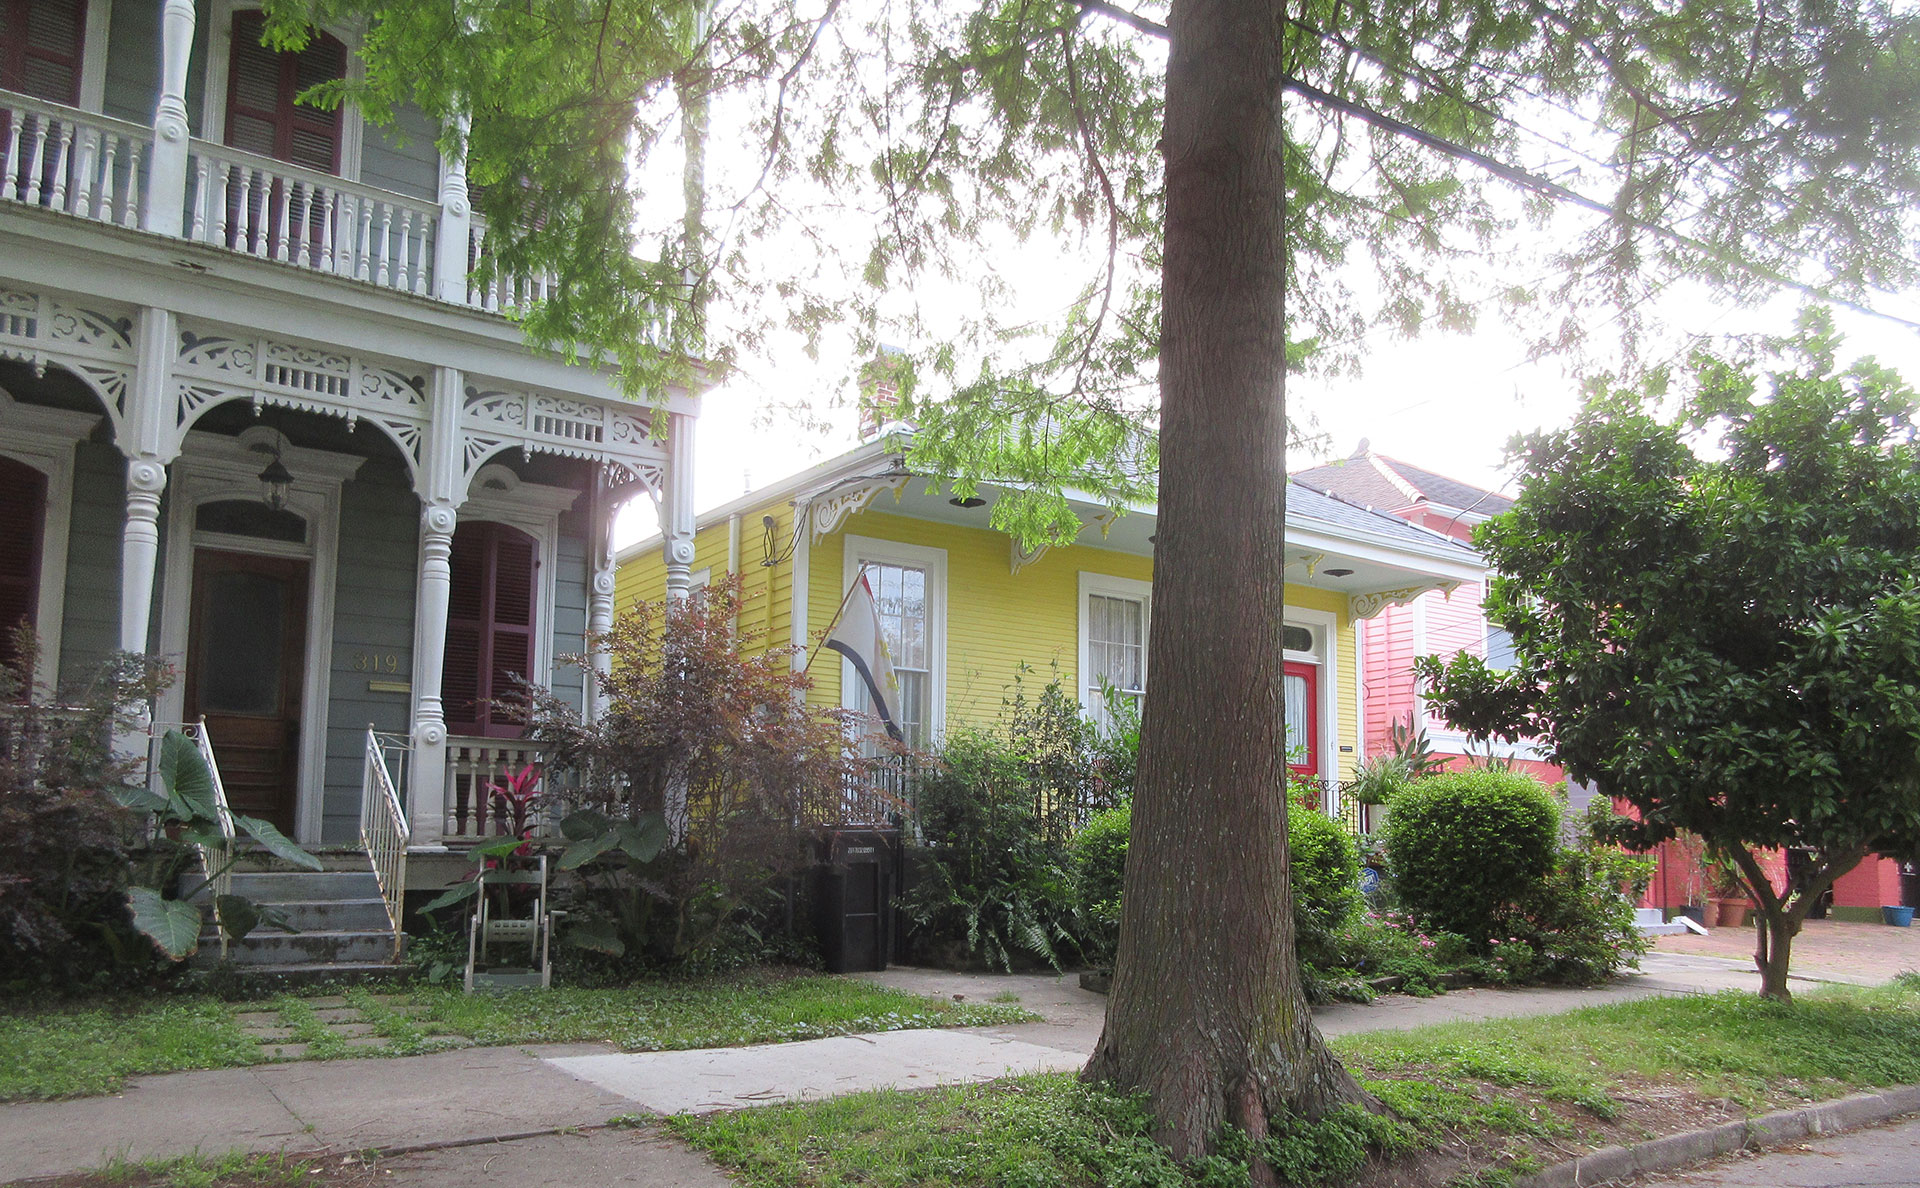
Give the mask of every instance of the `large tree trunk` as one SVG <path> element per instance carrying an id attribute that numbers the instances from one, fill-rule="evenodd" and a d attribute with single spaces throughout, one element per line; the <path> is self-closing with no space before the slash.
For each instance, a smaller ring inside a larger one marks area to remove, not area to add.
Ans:
<path id="1" fill-rule="evenodd" d="M 1147 1094 L 1163 1141 L 1182 1159 L 1205 1153 L 1224 1123 L 1262 1136 L 1268 1115 L 1284 1108 L 1314 1116 L 1367 1097 L 1323 1045 L 1304 999 L 1295 952 L 1287 872 L 1282 626 L 1285 487 L 1283 186 L 1280 111 L 1282 7 L 1264 0 L 1184 0 L 1173 5 L 1164 144 L 1168 193 L 1163 285 L 1161 456 L 1150 671 L 1116 967 L 1104 1032 L 1085 1075 Z"/>

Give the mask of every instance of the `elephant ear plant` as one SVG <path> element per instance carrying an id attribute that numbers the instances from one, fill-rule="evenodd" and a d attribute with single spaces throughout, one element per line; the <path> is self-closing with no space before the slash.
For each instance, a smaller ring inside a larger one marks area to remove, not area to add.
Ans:
<path id="1" fill-rule="evenodd" d="M 124 807 L 152 813 L 159 828 L 183 841 L 217 853 L 228 839 L 222 832 L 212 773 L 194 741 L 179 731 L 168 731 L 162 741 L 158 771 L 165 795 L 140 787 L 124 787 L 114 796 Z M 135 929 L 148 937 L 165 957 L 178 962 L 191 956 L 198 948 L 202 926 L 201 911 L 191 901 L 231 869 L 238 858 L 229 854 L 218 868 L 207 871 L 201 882 L 177 898 L 167 898 L 164 887 L 137 885 L 128 889 L 128 903 Z M 229 940 L 239 940 L 262 924 L 294 931 L 284 916 L 274 909 L 237 894 L 217 894 L 214 915 Z M 265 820 L 230 812 L 233 829 L 269 853 L 305 870 L 320 871 L 322 863 Z"/>

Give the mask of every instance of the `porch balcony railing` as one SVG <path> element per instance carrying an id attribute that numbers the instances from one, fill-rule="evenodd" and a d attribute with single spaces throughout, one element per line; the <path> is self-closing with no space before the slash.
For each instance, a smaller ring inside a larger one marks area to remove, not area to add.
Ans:
<path id="1" fill-rule="evenodd" d="M 437 201 L 410 197 L 196 138 L 185 146 L 184 169 L 172 167 L 184 183 L 174 196 L 153 191 L 156 147 L 152 128 L 0 89 L 0 200 L 37 206 L 93 222 L 180 235 L 190 241 L 405 293 L 433 297 L 491 313 L 511 312 L 552 294 L 556 282 L 547 274 L 482 280 L 478 266 L 486 249 L 487 227 L 470 213 L 456 216 Z M 178 213 L 178 219 L 156 216 L 156 212 Z"/>
<path id="2" fill-rule="evenodd" d="M 221 919 L 221 902 L 231 891 L 237 832 L 204 716 L 196 722 L 186 724 L 184 730 L 193 741 L 208 770 L 217 826 L 217 837 L 197 842 L 196 847 L 203 875 L 208 883 L 208 894 L 221 955 L 224 959 L 228 951 L 228 935 Z"/>
<path id="3" fill-rule="evenodd" d="M 320 272 L 349 277 L 381 287 L 422 295 L 433 294 L 434 239 L 441 215 L 438 203 L 405 197 L 265 157 L 195 139 L 191 142 L 184 227 L 188 239 Z"/>
<path id="4" fill-rule="evenodd" d="M 512 799 L 506 791 L 514 777 L 532 765 L 536 777 L 526 790 L 531 804 L 522 823 L 536 836 L 552 836 L 565 810 L 549 801 L 549 786 L 542 747 L 530 741 L 451 736 L 447 742 L 446 811 L 441 841 L 449 845 L 473 844 L 515 836 L 516 824 Z"/>
<path id="5" fill-rule="evenodd" d="M 150 128 L 0 90 L 0 161 L 4 161 L 4 177 L 0 177 L 0 199 L 45 207 L 83 219 L 132 228 L 139 227 L 146 194 L 143 180 L 148 168 L 153 134 Z"/>

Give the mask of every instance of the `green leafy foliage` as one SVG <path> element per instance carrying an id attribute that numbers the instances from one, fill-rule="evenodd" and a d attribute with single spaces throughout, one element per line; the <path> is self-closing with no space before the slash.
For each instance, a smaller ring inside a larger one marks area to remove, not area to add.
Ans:
<path id="1" fill-rule="evenodd" d="M 1435 707 L 1474 735 L 1545 739 L 1559 762 L 1633 808 L 1608 824 L 1609 838 L 1642 850 L 1687 831 L 1732 864 L 1769 921 L 1768 992 L 1785 994 L 1783 950 L 1814 900 L 1864 854 L 1920 851 L 1920 652 L 1920 447 L 1915 441 L 1913 389 L 1871 360 L 1841 367 L 1828 319 L 1812 316 L 1766 374 L 1704 355 L 1695 360 L 1685 393 L 1595 389 L 1572 427 L 1517 442 L 1525 481 L 1512 511 L 1481 526 L 1475 539 L 1501 575 L 1491 583 L 1487 613 L 1515 636 L 1515 668 L 1496 675 L 1473 657 L 1421 661 Z M 1812 853 L 1795 886 L 1774 887 L 1762 876 L 1752 851 L 1791 847 Z"/>
<path id="2" fill-rule="evenodd" d="M 768 648 L 739 620 L 739 581 L 735 579 L 694 591 L 681 603 L 636 602 L 616 617 L 608 634 L 589 643 L 612 662 L 598 673 L 584 656 L 571 657 L 598 685 L 598 714 L 584 719 L 565 696 L 540 688 L 529 689 L 530 736 L 546 745 L 548 781 L 567 789 L 556 903 L 569 913 L 560 935 L 568 969 L 583 976 L 610 978 L 722 959 L 731 964 L 752 943 L 766 956 L 805 957 L 788 932 L 782 887 L 810 862 L 812 827 L 839 820 L 843 792 L 883 762 L 849 751 L 849 715 L 807 705 L 808 678 L 792 669 L 790 648 Z"/>
<path id="3" fill-rule="evenodd" d="M 1361 900 L 1358 888 L 1359 868 L 1354 840 L 1336 823 L 1316 810 L 1293 806 L 1288 813 L 1289 876 L 1291 881 L 1296 945 L 1303 958 L 1315 964 L 1331 964 L 1333 932 L 1356 910 Z"/>
<path id="4" fill-rule="evenodd" d="M 1127 807 L 1096 813 L 1072 840 L 1071 850 L 1074 867 L 1074 894 L 1080 917 L 1085 950 L 1089 959 L 1100 962 L 1110 961 L 1118 937 L 1126 855 L 1130 838 L 1131 812 Z"/>
<path id="5" fill-rule="evenodd" d="M 157 971 L 150 949 L 134 932 L 125 893 L 137 848 L 133 818 L 115 799 L 136 772 L 109 749 L 115 728 L 133 729 L 136 706 L 166 684 L 166 670 L 134 657 L 118 657 L 104 665 L 85 686 L 52 691 L 23 678 L 39 658 L 37 640 L 23 628 L 12 639 L 18 667 L 0 663 L 0 993 L 65 993 L 106 989 L 152 979 Z M 173 850 L 163 841 L 149 851 L 157 864 L 170 866 Z"/>
<path id="6" fill-rule="evenodd" d="M 1338 824 L 1317 811 L 1295 805 L 1288 812 L 1289 861 L 1296 943 L 1300 956 L 1311 964 L 1338 965 L 1337 933 L 1359 906 L 1358 865 L 1354 842 Z M 1131 820 L 1130 810 L 1124 807 L 1096 815 L 1073 840 L 1074 887 L 1083 935 L 1093 938 L 1085 946 L 1090 958 L 1110 956 L 1117 931 Z"/>
<path id="7" fill-rule="evenodd" d="M 1103 735 L 1086 718 L 1057 675 L 1035 695 L 1027 694 L 1024 669 L 1006 696 L 997 730 L 954 730 L 918 785 L 913 806 L 921 844 L 909 848 L 909 881 L 899 904 L 914 928 L 912 940 L 931 958 L 954 961 L 961 953 L 1003 969 L 1033 959 L 1058 967 L 1064 959 L 1099 953 L 1111 940 L 1111 926 L 1075 895 L 1077 861 L 1069 845 L 1091 815 L 1127 803 L 1134 765 L 1125 734 Z"/>
<path id="8" fill-rule="evenodd" d="M 150 810 L 160 827 L 176 830 L 185 841 L 212 847 L 244 835 L 287 864 L 312 871 L 322 870 L 322 863 L 265 820 L 228 812 L 229 831 L 223 832 L 213 773 L 193 738 L 171 729 L 163 736 L 157 766 L 165 794 L 137 788 L 121 791 L 122 803 Z M 173 899 L 175 867 L 165 867 L 161 878 L 127 890 L 134 928 L 149 939 L 164 957 L 178 963 L 198 950 L 201 917 L 199 909 L 188 901 L 209 887 L 235 860 L 228 856 L 223 867 L 205 872 L 207 877 L 181 897 Z M 264 922 L 287 928 L 286 918 L 238 895 L 219 894 L 215 903 L 220 930 L 231 939 L 240 939 Z"/>
<path id="9" fill-rule="evenodd" d="M 1553 870 L 1558 822 L 1557 806 L 1545 789 L 1529 777 L 1513 773 L 1472 770 L 1433 776 L 1410 784 L 1391 800 L 1384 836 L 1396 896 L 1422 923 L 1467 937 L 1479 945 L 1509 935 L 1520 913 L 1520 901 Z"/>

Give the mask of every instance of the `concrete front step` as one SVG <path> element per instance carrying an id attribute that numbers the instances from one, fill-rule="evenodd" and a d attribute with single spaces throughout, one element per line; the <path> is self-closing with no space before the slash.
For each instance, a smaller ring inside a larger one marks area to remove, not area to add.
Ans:
<path id="1" fill-rule="evenodd" d="M 257 930 L 261 935 L 287 932 L 376 931 L 390 934 L 390 925 L 384 901 L 378 898 L 279 901 L 267 904 L 286 918 L 289 928 L 284 930 L 263 925 Z"/>
<path id="2" fill-rule="evenodd" d="M 231 892 L 264 903 L 308 902 L 325 900 L 376 899 L 380 897 L 378 882 L 371 870 L 364 868 L 358 871 L 310 872 L 306 871 L 234 872 L 231 877 Z"/>
<path id="3" fill-rule="evenodd" d="M 316 931 L 291 933 L 257 930 L 228 945 L 226 960 L 238 965 L 319 963 L 323 964 L 366 963 L 391 960 L 394 950 L 394 938 L 391 932 L 359 931 Z M 219 959 L 218 935 L 209 929 L 202 937 L 200 952 Z"/>

